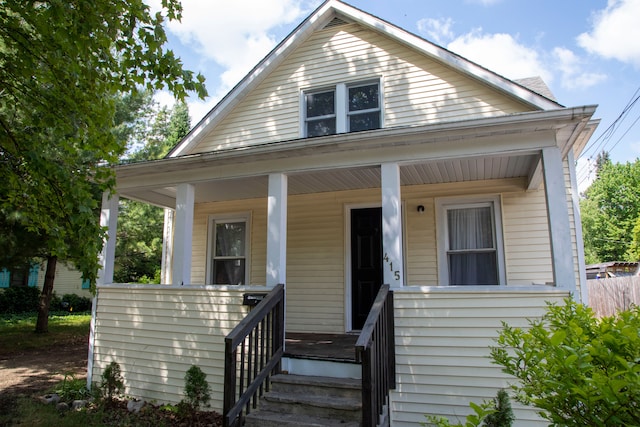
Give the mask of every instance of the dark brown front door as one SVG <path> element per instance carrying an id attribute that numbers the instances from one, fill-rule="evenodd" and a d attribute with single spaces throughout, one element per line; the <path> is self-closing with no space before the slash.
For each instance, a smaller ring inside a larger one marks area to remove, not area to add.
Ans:
<path id="1" fill-rule="evenodd" d="M 351 243 L 352 323 L 352 330 L 361 330 L 382 282 L 382 221 L 381 208 L 351 209 Z"/>

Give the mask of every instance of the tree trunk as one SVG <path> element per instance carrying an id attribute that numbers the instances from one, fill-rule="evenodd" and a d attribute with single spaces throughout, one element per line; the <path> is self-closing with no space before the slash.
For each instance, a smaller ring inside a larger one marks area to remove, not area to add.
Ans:
<path id="1" fill-rule="evenodd" d="M 37 333 L 48 333 L 48 318 L 50 303 L 52 298 L 55 275 L 57 260 L 57 256 L 47 256 L 47 264 L 43 288 L 40 296 L 38 308 L 38 314 L 35 331 Z"/>

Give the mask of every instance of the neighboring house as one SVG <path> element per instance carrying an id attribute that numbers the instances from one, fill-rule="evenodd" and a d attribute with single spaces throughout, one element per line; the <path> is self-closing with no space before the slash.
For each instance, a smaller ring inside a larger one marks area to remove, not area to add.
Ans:
<path id="1" fill-rule="evenodd" d="M 103 198 L 102 222 L 115 237 L 119 196 L 167 207 L 163 277 L 165 285 L 113 285 L 114 238 L 104 245 L 104 267 L 98 282 L 89 358 L 89 381 L 97 381 L 111 360 L 121 364 L 127 395 L 157 401 L 178 401 L 183 398 L 184 373 L 192 363 L 203 368 L 212 387 L 212 409 L 223 411 L 225 336 L 250 312 L 242 297 L 286 284 L 285 332 L 345 334 L 361 330 L 380 284 L 390 284 L 394 298 L 396 376 L 388 413 L 393 426 L 417 426 L 427 413 L 461 418 L 469 412 L 468 402 L 492 398 L 509 380 L 487 356 L 503 320 L 517 327 L 544 313 L 546 301 L 559 302 L 568 297 L 587 302 L 574 161 L 595 130 L 594 106 L 565 107 L 554 101 L 538 78 L 535 91 L 503 77 L 389 23 L 338 1 L 323 3 L 261 62 L 162 160 L 117 166 L 115 194 Z M 543 425 L 533 409 L 516 406 L 517 425 Z M 307 370 L 285 359 L 285 370 L 301 372 Z"/>
<path id="2" fill-rule="evenodd" d="M 44 279 L 46 267 L 46 263 L 34 262 L 31 265 L 22 269 L 16 268 L 9 270 L 3 268 L 0 272 L 0 289 L 9 287 L 22 286 L 37 287 L 41 290 L 44 284 Z M 54 292 L 61 297 L 66 294 L 75 294 L 83 297 L 92 298 L 89 280 L 83 280 L 82 275 L 79 271 L 60 262 L 56 264 L 56 273 L 54 281 Z"/>
<path id="3" fill-rule="evenodd" d="M 638 275 L 640 271 L 638 262 L 613 261 L 603 263 L 586 265 L 586 275 L 587 279 L 594 279 L 631 276 Z"/>

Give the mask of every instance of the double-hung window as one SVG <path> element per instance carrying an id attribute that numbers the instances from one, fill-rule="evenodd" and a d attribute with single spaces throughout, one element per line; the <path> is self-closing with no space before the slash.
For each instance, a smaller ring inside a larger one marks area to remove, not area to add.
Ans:
<path id="1" fill-rule="evenodd" d="M 316 92 L 305 93 L 306 121 L 306 136 L 308 137 L 328 135 L 336 133 L 336 106 L 335 97 L 336 93 L 335 89 Z"/>
<path id="2" fill-rule="evenodd" d="M 249 243 L 248 216 L 234 218 L 213 218 L 210 224 L 211 246 L 210 252 L 209 283 L 219 285 L 246 285 L 248 277 L 248 261 Z"/>
<path id="3" fill-rule="evenodd" d="M 377 129 L 381 127 L 381 98 L 379 81 L 349 84 L 341 83 L 331 87 L 305 92 L 303 97 L 304 107 L 304 136 L 308 137 L 328 135 L 340 133 Z"/>
<path id="4" fill-rule="evenodd" d="M 439 252 L 439 275 L 441 284 L 456 285 L 498 285 L 504 282 L 504 269 L 502 259 L 502 247 L 501 226 L 498 197 L 490 200 L 477 200 L 467 203 L 462 203 L 458 201 L 438 201 L 438 221 L 440 225 Z"/>

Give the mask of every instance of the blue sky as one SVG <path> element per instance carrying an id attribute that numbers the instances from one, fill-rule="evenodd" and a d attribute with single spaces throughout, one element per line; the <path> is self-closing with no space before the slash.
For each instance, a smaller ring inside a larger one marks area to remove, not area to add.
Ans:
<path id="1" fill-rule="evenodd" d="M 633 105 L 612 132 L 606 132 L 632 100 L 640 95 L 640 0 L 608 0 L 565 1 L 537 0 L 346 0 L 349 4 L 423 37 L 478 63 L 508 78 L 515 79 L 538 75 L 543 78 L 561 104 L 569 107 L 593 104 L 599 104 L 596 117 L 603 120 L 578 164 L 578 181 L 582 189 L 594 175 L 587 159 L 593 158 L 603 149 L 609 151 L 614 162 L 633 161 L 640 156 L 640 123 L 635 123 L 640 117 L 640 101 Z M 322 2 L 317 0 L 183 0 L 183 21 L 168 23 L 169 45 L 183 60 L 187 68 L 204 74 L 210 98 L 205 101 L 189 100 L 193 125 L 263 57 Z M 161 102 L 168 97 L 159 95 Z"/>

